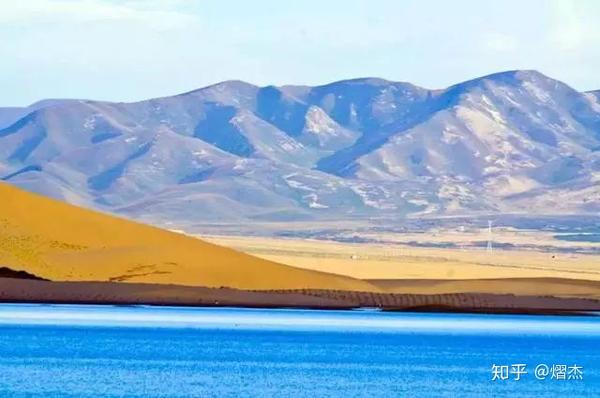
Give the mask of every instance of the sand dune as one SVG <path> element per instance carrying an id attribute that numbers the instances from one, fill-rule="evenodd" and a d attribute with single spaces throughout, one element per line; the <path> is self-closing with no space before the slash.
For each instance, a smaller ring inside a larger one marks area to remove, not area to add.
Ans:
<path id="1" fill-rule="evenodd" d="M 0 264 L 16 270 L 23 270 L 44 278 L 56 281 L 101 281 L 136 282 L 213 287 L 230 287 L 240 289 L 301 289 L 305 288 L 374 291 L 380 290 L 367 282 L 348 277 L 292 267 L 256 257 L 190 237 L 73 206 L 20 190 L 4 183 L 0 183 Z"/>
<path id="2" fill-rule="evenodd" d="M 0 277 L 20 278 L 11 280 L 4 279 L 0 285 L 0 300 L 67 302 L 183 304 L 202 305 L 292 306 L 326 308 L 351 308 L 364 305 L 398 309 L 416 308 L 497 309 L 516 311 L 520 305 L 531 310 L 566 310 L 579 303 L 587 309 L 599 307 L 600 281 L 595 280 L 596 265 L 585 263 L 578 269 L 562 258 L 539 270 L 544 258 L 523 258 L 526 264 L 504 262 L 496 264 L 463 261 L 410 256 L 384 257 L 376 247 L 356 260 L 345 246 L 321 242 L 265 242 L 266 247 L 279 247 L 273 254 L 262 247 L 249 247 L 258 255 L 280 259 L 261 258 L 199 239 L 79 208 L 20 190 L 0 182 Z M 472 268 L 467 278 L 447 277 L 448 266 L 461 270 Z M 425 265 L 423 277 L 417 273 L 419 262 Z M 23 280 L 37 277 L 54 282 Z M 505 278 L 508 271 L 520 277 Z M 398 260 L 403 267 L 390 267 Z"/>

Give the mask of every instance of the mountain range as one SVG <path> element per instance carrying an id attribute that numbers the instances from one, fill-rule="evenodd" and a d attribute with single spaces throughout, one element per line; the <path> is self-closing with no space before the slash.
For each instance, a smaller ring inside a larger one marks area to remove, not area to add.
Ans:
<path id="1" fill-rule="evenodd" d="M 486 76 L 434 91 L 406 83 L 366 77 L 318 86 L 258 86 L 239 81 L 228 81 L 174 96 L 129 103 L 82 100 L 45 100 L 24 108 L 0 108 L 0 179 L 16 186 L 71 203 L 156 224 L 187 228 L 206 223 L 246 223 L 254 221 L 343 220 L 379 217 L 422 217 L 478 214 L 579 215 L 600 213 L 600 92 L 580 92 L 559 81 L 535 71 L 507 71 Z"/>

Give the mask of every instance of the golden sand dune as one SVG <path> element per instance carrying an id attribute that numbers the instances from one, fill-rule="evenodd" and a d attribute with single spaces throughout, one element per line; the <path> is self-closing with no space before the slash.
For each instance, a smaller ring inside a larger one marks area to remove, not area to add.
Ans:
<path id="1" fill-rule="evenodd" d="M 465 258 L 452 258 L 444 251 L 442 258 L 433 258 L 431 253 L 403 252 L 389 257 L 376 246 L 355 256 L 356 248 L 324 242 L 266 240 L 220 239 L 219 243 L 230 245 L 263 257 L 258 257 L 191 237 L 68 205 L 0 183 L 0 301 L 127 303 L 141 303 L 203 305 L 290 306 L 328 308 L 350 308 L 358 306 L 379 306 L 392 309 L 407 309 L 425 307 L 484 310 L 536 311 L 598 308 L 600 295 L 596 257 L 569 259 L 528 256 L 502 256 L 494 263 L 475 253 L 464 253 Z M 67 283 L 24 280 L 35 276 Z M 87 283 L 92 282 L 129 282 L 127 283 Z M 198 289 L 227 287 L 233 289 Z M 452 276 L 448 269 L 456 269 Z"/>
<path id="2" fill-rule="evenodd" d="M 228 287 L 251 290 L 288 289 L 331 289 L 365 291 L 378 291 L 379 289 L 367 282 L 348 277 L 292 267 L 256 257 L 190 237 L 73 206 L 20 190 L 4 183 L 0 183 L 0 265 L 27 271 L 44 278 L 57 281 L 99 281 L 136 282 L 215 287 Z"/>

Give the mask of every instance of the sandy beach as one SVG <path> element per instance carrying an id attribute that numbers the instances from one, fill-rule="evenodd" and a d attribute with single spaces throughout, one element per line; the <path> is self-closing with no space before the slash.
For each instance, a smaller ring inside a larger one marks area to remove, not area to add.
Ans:
<path id="1" fill-rule="evenodd" d="M 449 294 L 406 294 L 359 292 L 308 289 L 284 291 L 247 291 L 227 288 L 215 289 L 200 287 L 150 284 L 101 282 L 53 282 L 28 279 L 0 278 L 0 302 L 132 305 L 225 306 L 279 308 L 348 309 L 371 307 L 396 311 L 441 311 L 464 312 L 547 314 L 587 313 L 600 311 L 600 300 L 497 294 L 461 293 Z"/>

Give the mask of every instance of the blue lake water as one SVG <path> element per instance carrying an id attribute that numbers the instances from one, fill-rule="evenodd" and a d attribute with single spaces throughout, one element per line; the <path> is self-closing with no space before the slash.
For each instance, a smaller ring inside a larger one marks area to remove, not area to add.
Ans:
<path id="1" fill-rule="evenodd" d="M 161 307 L 68 306 L 0 304 L 0 396 L 15 397 L 402 397 L 431 397 L 435 396 L 488 397 L 596 397 L 600 396 L 600 317 L 578 317 L 385 313 L 373 311 L 328 311 L 217 309 Z M 533 371 L 538 364 L 581 366 L 583 379 L 537 379 Z M 492 381 L 493 365 L 525 364 L 527 373 L 517 382 L 514 371 L 509 379 Z"/>

